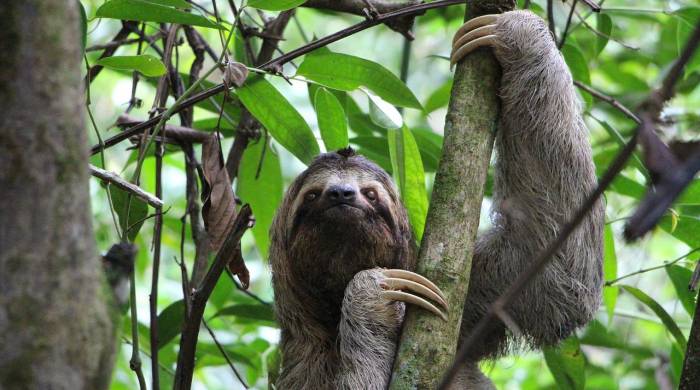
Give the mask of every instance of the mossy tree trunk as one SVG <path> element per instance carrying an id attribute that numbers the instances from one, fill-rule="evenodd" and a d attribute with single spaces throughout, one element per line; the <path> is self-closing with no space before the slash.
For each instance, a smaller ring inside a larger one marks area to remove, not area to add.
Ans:
<path id="1" fill-rule="evenodd" d="M 473 251 L 480 215 L 480 211 L 497 122 L 499 107 L 497 92 L 499 88 L 500 67 L 489 50 L 480 49 L 467 57 L 457 66 L 445 126 L 443 152 L 437 172 L 416 271 L 437 283 L 446 295 L 450 306 L 447 323 L 432 314 L 409 307 L 392 376 L 390 389 L 435 389 L 454 359 L 469 279 Z M 515 2 L 508 0 L 475 0 L 467 2 L 467 17 L 502 12 L 513 8 Z"/>
<path id="2" fill-rule="evenodd" d="M 105 389 L 110 381 L 115 349 L 114 329 L 102 282 L 102 266 L 95 249 L 89 202 L 87 147 L 82 110 L 84 98 L 81 77 L 81 41 L 78 2 L 73 0 L 0 1 L 0 106 L 2 110 L 0 117 L 0 389 Z"/>
<path id="3" fill-rule="evenodd" d="M 700 388 L 700 297 L 698 297 L 694 316 L 691 329 L 689 336 L 687 350 L 686 348 L 684 363 L 679 386 L 679 390 L 688 390 Z"/>

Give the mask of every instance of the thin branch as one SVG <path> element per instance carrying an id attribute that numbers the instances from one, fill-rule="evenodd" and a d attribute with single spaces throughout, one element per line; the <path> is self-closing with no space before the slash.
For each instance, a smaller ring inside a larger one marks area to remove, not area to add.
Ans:
<path id="1" fill-rule="evenodd" d="M 427 10 L 455 5 L 463 4 L 463 0 L 439 0 L 433 2 L 407 7 L 397 11 L 381 15 L 377 19 L 364 21 L 337 32 L 321 39 L 310 43 L 267 62 L 259 67 L 265 69 L 275 68 L 312 51 L 382 23 L 387 20 L 403 16 L 421 13 Z M 174 106 L 170 115 L 177 113 L 194 105 L 201 101 L 225 91 L 226 87 L 222 83 L 215 86 L 184 99 Z M 156 116 L 104 141 L 104 147 L 108 148 L 117 144 L 144 130 L 155 126 L 162 118 L 163 114 Z M 91 155 L 98 153 L 101 145 L 96 145 L 91 148 Z"/>
<path id="2" fill-rule="evenodd" d="M 154 223 L 153 240 L 153 257 L 151 287 L 151 292 L 149 296 L 150 322 L 149 328 L 150 332 L 151 355 L 152 369 L 152 389 L 156 390 L 160 389 L 159 375 L 158 366 L 159 368 L 158 358 L 159 342 L 158 311 L 157 307 L 159 274 L 160 266 L 163 222 L 162 207 L 156 209 L 156 215 Z M 162 197 L 162 168 L 163 150 L 162 143 L 158 143 L 156 147 L 156 157 L 155 186 L 156 196 Z"/>
<path id="3" fill-rule="evenodd" d="M 153 257 L 151 287 L 151 292 L 149 296 L 150 322 L 149 328 L 150 334 L 152 377 L 152 390 L 159 390 L 160 386 L 158 350 L 159 350 L 159 334 L 157 302 L 158 298 L 158 287 L 161 253 L 163 219 L 162 214 L 158 213 L 155 220 L 153 238 Z M 166 104 L 169 89 L 177 99 L 178 90 L 177 81 L 177 70 L 172 63 L 173 49 L 176 43 L 179 28 L 178 24 L 172 23 L 165 38 L 163 60 L 167 69 L 166 75 L 162 75 L 153 105 L 154 111 Z M 155 179 L 155 186 L 156 196 L 162 197 L 162 162 L 164 151 L 163 142 L 156 140 L 155 149 L 155 160 L 156 164 Z M 157 212 L 162 210 L 157 208 Z M 144 153 L 147 151 L 142 149 Z"/>
<path id="4" fill-rule="evenodd" d="M 196 346 L 200 327 L 207 302 L 219 278 L 223 272 L 232 253 L 237 250 L 241 237 L 248 228 L 252 214 L 249 205 L 244 205 L 239 212 L 229 235 L 217 255 L 202 282 L 192 295 L 190 312 L 185 323 L 181 337 L 174 386 L 174 390 L 183 390 L 190 389 L 192 381 L 195 359 Z"/>
<path id="5" fill-rule="evenodd" d="M 593 1 L 594 0 L 580 0 L 584 3 L 589 7 L 592 11 L 597 13 L 601 11 L 601 6 Z"/>
<path id="6" fill-rule="evenodd" d="M 660 265 L 642 269 L 619 277 L 615 279 L 605 282 L 605 286 L 611 286 L 624 279 L 637 275 L 645 273 L 659 269 L 666 268 L 681 261 L 685 259 L 692 254 L 700 250 L 700 246 L 683 255 L 675 259 L 670 261 L 666 261 Z"/>
<path id="7" fill-rule="evenodd" d="M 414 5 L 380 15 L 374 19 L 369 19 L 310 43 L 265 63 L 259 66 L 262 69 L 269 70 L 273 70 L 285 64 L 290 61 L 314 50 L 375 26 L 389 20 L 404 16 L 420 14 L 430 9 L 441 8 L 453 5 L 464 4 L 464 0 L 440 0 L 432 2 Z"/>
<path id="8" fill-rule="evenodd" d="M 228 354 L 216 337 L 216 336 L 212 329 L 210 328 L 205 320 L 202 320 L 203 325 L 207 330 L 215 344 L 224 358 L 236 377 L 246 390 L 247 389 L 250 388 L 241 375 L 235 367 Z"/>
<path id="9" fill-rule="evenodd" d="M 570 9 L 567 19 L 565 27 L 562 33 L 562 34 L 558 47 L 560 49 L 564 46 L 571 24 L 572 19 L 578 0 L 573 0 Z"/>
<path id="10" fill-rule="evenodd" d="M 136 291 L 135 272 L 131 272 L 130 277 L 130 316 L 131 320 L 132 346 L 132 354 L 129 363 L 130 368 L 136 373 L 140 390 L 148 390 L 142 368 L 142 362 L 139 354 L 140 352 L 139 344 L 138 325 L 137 308 Z M 127 236 L 125 231 L 125 237 Z"/>
<path id="11" fill-rule="evenodd" d="M 183 126 L 167 124 L 164 129 L 164 135 L 166 139 L 172 142 L 180 143 L 184 142 L 189 143 L 201 143 L 210 136 L 210 133 Z M 120 127 L 127 127 L 134 126 L 143 122 L 143 120 L 137 118 L 126 114 L 122 114 L 117 118 L 116 125 Z"/>
<path id="12" fill-rule="evenodd" d="M 266 306 L 271 306 L 271 303 L 261 298 L 247 289 L 240 285 L 240 284 L 235 278 L 232 272 L 228 269 L 226 269 L 227 274 L 232 282 L 236 287 L 240 291 L 244 294 L 248 296 L 258 302 Z"/>
<path id="13" fill-rule="evenodd" d="M 587 92 L 596 98 L 606 102 L 621 112 L 626 116 L 634 121 L 638 124 L 641 124 L 641 119 L 629 109 L 617 100 L 616 99 L 597 90 L 596 90 L 589 86 L 584 84 L 577 80 L 574 80 L 574 85 L 583 90 Z"/>
<path id="14" fill-rule="evenodd" d="M 308 0 L 301 6 L 311 8 L 329 10 L 348 13 L 360 16 L 366 16 L 365 11 L 368 7 L 364 0 Z M 406 17 L 397 18 L 384 23 L 391 29 L 402 34 L 406 39 L 411 40 L 414 38 L 412 31 L 415 15 L 404 16 Z M 397 2 L 382 0 L 372 0 L 371 4 L 373 8 L 380 15 L 421 3 L 421 0 L 412 0 L 401 2 Z"/>
<path id="15" fill-rule="evenodd" d="M 555 23 L 553 9 L 553 0 L 547 0 L 546 8 L 548 25 L 551 34 L 554 39 L 555 43 L 556 41 L 556 36 Z"/>
<path id="16" fill-rule="evenodd" d="M 118 40 L 114 41 L 114 40 L 104 44 L 99 44 L 88 47 L 84 50 L 87 52 L 117 48 L 126 45 L 134 44 L 143 40 L 140 36 L 139 38 L 135 38 Z M 145 40 L 150 44 L 163 36 L 163 32 L 159 31 L 152 35 L 146 36 Z"/>
<path id="17" fill-rule="evenodd" d="M 135 196 L 155 208 L 161 208 L 164 204 L 161 199 L 149 193 L 137 186 L 125 180 L 115 173 L 101 169 L 92 165 L 89 165 L 91 175 L 96 177 L 107 183 L 112 184 L 121 189 Z"/>

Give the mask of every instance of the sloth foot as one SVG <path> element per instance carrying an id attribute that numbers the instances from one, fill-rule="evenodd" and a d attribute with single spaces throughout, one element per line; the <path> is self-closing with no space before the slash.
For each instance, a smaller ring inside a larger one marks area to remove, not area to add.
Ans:
<path id="1" fill-rule="evenodd" d="M 493 46 L 498 38 L 495 34 L 496 26 L 496 22 L 499 16 L 498 14 L 480 16 L 469 20 L 460 27 L 456 33 L 453 40 L 452 51 L 450 62 L 452 66 L 458 62 L 470 53 L 478 48 L 486 46 Z"/>
<path id="2" fill-rule="evenodd" d="M 381 280 L 380 285 L 384 290 L 381 294 L 383 298 L 394 301 L 399 301 L 415 305 L 427 310 L 446 321 L 447 317 L 443 311 L 425 299 L 415 294 L 419 294 L 436 302 L 447 311 L 448 305 L 444 293 L 432 282 L 426 278 L 416 273 L 401 269 L 386 269 L 381 271 L 385 278 Z"/>

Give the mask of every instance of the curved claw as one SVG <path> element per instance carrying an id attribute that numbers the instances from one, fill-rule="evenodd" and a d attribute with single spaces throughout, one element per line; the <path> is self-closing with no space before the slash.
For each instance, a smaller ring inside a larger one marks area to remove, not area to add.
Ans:
<path id="1" fill-rule="evenodd" d="M 422 295 L 427 297 L 434 301 L 438 302 L 443 308 L 447 309 L 448 305 L 446 301 L 440 296 L 436 293 L 423 285 L 410 280 L 397 278 L 388 278 L 383 280 L 383 284 L 389 288 L 393 290 L 408 290 Z"/>
<path id="2" fill-rule="evenodd" d="M 414 295 L 400 291 L 382 291 L 382 296 L 387 299 L 395 301 L 401 301 L 415 305 L 423 308 L 429 311 L 438 316 L 443 320 L 447 321 L 446 315 L 436 307 L 424 299 Z"/>
<path id="3" fill-rule="evenodd" d="M 453 44 L 457 41 L 458 37 L 462 36 L 467 32 L 476 28 L 495 23 L 500 15 L 497 14 L 490 14 L 473 18 L 464 23 L 458 30 L 455 34 L 453 40 Z"/>
<path id="4" fill-rule="evenodd" d="M 401 301 L 421 307 L 427 310 L 445 320 L 447 319 L 446 315 L 438 308 L 423 298 L 413 294 L 414 293 L 419 294 L 436 302 L 446 310 L 449 308 L 443 292 L 432 282 L 426 278 L 416 273 L 410 271 L 399 269 L 388 269 L 381 271 L 386 278 L 381 281 L 381 286 L 386 290 L 381 293 L 384 298 L 396 301 Z"/>
<path id="5" fill-rule="evenodd" d="M 391 278 L 398 278 L 405 279 L 421 284 L 436 293 L 442 300 L 446 302 L 446 298 L 443 292 L 432 282 L 423 276 L 413 272 L 401 269 L 387 269 L 383 271 L 383 272 L 386 277 Z"/>
<path id="6" fill-rule="evenodd" d="M 454 52 L 452 54 L 450 61 L 451 66 L 455 64 L 467 55 L 476 49 L 480 47 L 486 46 L 490 46 L 494 44 L 497 37 L 494 35 L 488 35 L 476 39 L 467 43 Z"/>
<path id="7" fill-rule="evenodd" d="M 491 35 L 495 34 L 496 26 L 492 24 L 477 28 L 473 30 L 469 31 L 454 41 L 452 47 L 453 53 L 457 49 L 464 45 L 468 42 L 484 36 Z M 457 38 L 457 35 L 454 36 Z"/>
<path id="8" fill-rule="evenodd" d="M 499 16 L 500 15 L 485 15 L 474 18 L 463 24 L 458 30 L 453 38 L 452 51 L 450 62 L 452 66 L 463 58 L 468 54 L 480 47 L 494 45 L 497 38 L 495 34 L 496 28 L 496 22 Z"/>

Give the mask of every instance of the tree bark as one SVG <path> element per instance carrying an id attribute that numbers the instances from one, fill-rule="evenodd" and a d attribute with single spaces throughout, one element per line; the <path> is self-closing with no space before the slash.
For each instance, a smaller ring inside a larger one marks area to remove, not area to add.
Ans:
<path id="1" fill-rule="evenodd" d="M 390 389 L 435 389 L 454 359 L 469 279 L 471 264 L 484 189 L 497 123 L 499 104 L 497 93 L 499 87 L 500 67 L 490 51 L 482 49 L 468 56 L 457 65 L 445 126 L 443 152 L 436 176 L 432 197 L 417 265 L 417 272 L 435 282 L 445 294 L 449 304 L 448 321 L 409 306 L 390 385 Z M 508 0 L 476 0 L 467 2 L 467 18 L 490 13 L 499 13 L 513 8 L 513 2 Z"/>
<path id="2" fill-rule="evenodd" d="M 689 335 L 687 348 L 685 353 L 685 357 L 679 387 L 680 390 L 685 390 L 700 389 L 700 297 L 698 297 L 694 317 Z"/>
<path id="3" fill-rule="evenodd" d="M 73 0 L 0 1 L 0 106 L 3 110 L 0 120 L 0 389 L 104 389 L 109 385 L 116 346 L 115 329 L 102 273 L 102 266 L 95 250 L 90 211 L 88 180 L 88 157 L 82 112 L 83 86 L 80 76 L 81 62 L 78 2 Z"/>

